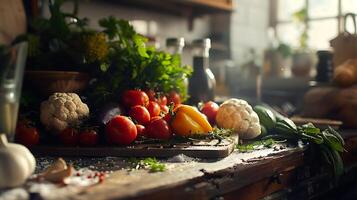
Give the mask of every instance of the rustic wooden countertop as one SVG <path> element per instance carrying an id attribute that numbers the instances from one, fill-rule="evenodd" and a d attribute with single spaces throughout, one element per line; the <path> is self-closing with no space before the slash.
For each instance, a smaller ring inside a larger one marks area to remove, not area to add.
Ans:
<path id="1" fill-rule="evenodd" d="M 124 158 L 112 158 L 110 167 L 114 172 L 102 183 L 84 187 L 69 186 L 53 186 L 48 190 L 38 190 L 35 196 L 39 196 L 43 199 L 173 199 L 213 199 L 221 197 L 225 199 L 259 199 L 268 196 L 280 195 L 286 197 L 294 197 L 288 199 L 296 199 L 309 198 L 323 194 L 334 187 L 334 183 L 331 177 L 331 171 L 309 153 L 308 147 L 295 147 L 265 149 L 247 153 L 242 153 L 235 151 L 228 157 L 218 160 L 195 159 L 184 162 L 169 162 L 169 160 L 161 160 L 167 165 L 167 171 L 151 173 L 144 169 L 136 170 L 129 170 L 125 167 L 127 164 Z M 347 147 L 352 150 L 344 155 L 346 167 L 349 171 L 355 171 L 356 157 L 353 153 L 357 143 L 352 134 L 348 134 Z M 4 197 L 5 191 L 0 191 L 0 199 Z M 99 165 L 106 162 L 102 159 L 97 161 Z M 28 183 L 24 188 L 28 190 Z M 64 158 L 73 160 L 77 158 Z"/>
<path id="2" fill-rule="evenodd" d="M 123 170 L 115 171 L 104 183 L 97 186 L 85 189 L 80 193 L 73 196 L 73 199 L 87 199 L 94 196 L 99 199 L 116 199 L 120 198 L 127 199 L 182 199 L 186 198 L 193 199 L 208 199 L 222 195 L 256 182 L 267 177 L 271 177 L 279 171 L 290 170 L 302 164 L 302 160 L 303 148 L 297 148 L 293 149 L 287 149 L 277 152 L 273 149 L 269 149 L 248 153 L 242 153 L 234 152 L 229 156 L 220 160 L 209 160 L 180 163 L 167 163 L 167 168 L 166 172 L 150 173 L 144 170 L 130 171 Z"/>

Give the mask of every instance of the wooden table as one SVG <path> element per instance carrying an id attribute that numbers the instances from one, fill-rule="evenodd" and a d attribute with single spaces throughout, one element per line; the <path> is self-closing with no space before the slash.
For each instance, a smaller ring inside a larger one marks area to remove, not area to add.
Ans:
<path id="1" fill-rule="evenodd" d="M 45 199 L 57 198 L 70 199 L 181 199 L 218 199 L 222 197 L 226 199 L 259 199 L 265 197 L 272 199 L 286 198 L 291 199 L 307 199 L 327 194 L 332 189 L 337 186 L 333 180 L 331 170 L 325 165 L 305 147 L 281 148 L 277 147 L 246 153 L 233 152 L 230 156 L 219 160 L 202 160 L 179 163 L 166 162 L 167 170 L 163 172 L 150 173 L 146 170 L 137 170 L 117 169 L 125 165 L 124 159 L 118 158 L 117 168 L 103 183 L 88 187 L 60 187 L 52 190 Z M 357 160 L 354 154 L 357 144 L 354 134 L 348 133 L 347 146 L 349 152 L 343 155 L 346 166 L 346 175 L 341 179 L 340 184 L 348 184 L 357 176 L 355 171 Z"/>
<path id="2" fill-rule="evenodd" d="M 86 199 L 94 196 L 100 199 L 114 199 L 118 198 L 129 199 L 209 199 L 222 196 L 229 197 L 233 199 L 242 198 L 247 198 L 247 199 L 266 196 L 266 195 L 283 188 L 284 184 L 279 184 L 279 179 L 286 179 L 285 174 L 280 177 L 276 175 L 294 170 L 303 164 L 303 159 L 304 149 L 299 148 L 287 149 L 280 152 L 276 152 L 272 149 L 264 150 L 252 153 L 242 153 L 234 152 L 228 157 L 218 161 L 210 160 L 199 162 L 191 162 L 168 165 L 169 169 L 165 172 L 159 173 L 148 173 L 140 170 L 128 173 L 124 171 L 117 171 L 103 184 L 89 189 L 78 195 L 74 196 L 74 199 Z M 234 193 L 238 189 L 247 191 L 238 194 L 238 196 Z M 257 184 L 257 187 L 251 187 L 251 184 Z M 252 193 L 252 188 L 258 189 Z"/>

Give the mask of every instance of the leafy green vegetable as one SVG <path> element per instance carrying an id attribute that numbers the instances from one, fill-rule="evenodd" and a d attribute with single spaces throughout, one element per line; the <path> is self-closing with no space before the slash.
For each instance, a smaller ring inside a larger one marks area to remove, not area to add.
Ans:
<path id="1" fill-rule="evenodd" d="M 343 163 L 341 157 L 339 153 L 344 152 L 344 141 L 340 134 L 337 131 L 330 127 L 324 130 L 321 130 L 313 125 L 312 123 L 305 124 L 301 126 L 297 126 L 289 119 L 279 114 L 270 107 L 265 106 L 266 109 L 270 109 L 276 116 L 277 122 L 273 131 L 277 135 L 269 135 L 262 138 L 267 140 L 267 138 L 274 139 L 285 139 L 289 141 L 297 142 L 300 140 L 310 143 L 317 146 L 321 151 L 321 153 L 326 162 L 333 167 L 335 177 L 338 178 L 343 172 Z"/>
<path id="2" fill-rule="evenodd" d="M 99 25 L 103 28 L 103 32 L 106 33 L 109 39 L 110 50 L 109 57 L 111 64 L 107 67 L 101 67 L 101 71 L 97 81 L 94 83 L 93 88 L 89 93 L 91 99 L 97 104 L 108 101 L 118 101 L 122 91 L 127 89 L 144 88 L 151 88 L 168 93 L 172 90 L 178 91 L 181 95 L 182 99 L 186 98 L 185 94 L 187 89 L 183 79 L 190 75 L 192 69 L 188 66 L 181 66 L 180 56 L 158 51 L 155 48 L 146 46 L 147 38 L 135 32 L 134 28 L 125 20 L 119 20 L 113 17 L 107 17 L 99 21 Z"/>
<path id="3" fill-rule="evenodd" d="M 253 108 L 253 109 L 257 114 L 260 120 L 260 122 L 263 126 L 264 127 L 268 130 L 270 130 L 274 128 L 276 124 L 276 118 L 274 114 L 270 109 L 266 109 L 264 106 L 258 105 Z"/>
<path id="4" fill-rule="evenodd" d="M 50 18 L 39 17 L 31 18 L 29 22 L 29 32 L 17 37 L 14 43 L 17 43 L 23 41 L 28 41 L 29 49 L 27 65 L 34 69 L 68 70 L 81 71 L 81 70 L 88 71 L 87 65 L 89 65 L 88 61 L 94 60 L 98 62 L 103 62 L 103 60 L 90 56 L 86 56 L 85 53 L 94 51 L 101 52 L 106 52 L 103 41 L 97 40 L 98 37 L 94 37 L 90 40 L 81 40 L 82 36 L 95 36 L 98 32 L 88 28 L 88 19 L 78 17 L 78 0 L 53 0 L 48 3 L 50 14 Z M 62 7 L 65 2 L 74 2 L 74 8 L 72 12 L 66 12 L 62 10 Z M 91 49 L 85 42 L 88 42 L 92 47 Z M 99 43 L 99 47 L 92 44 L 96 44 Z M 105 38 L 104 36 L 104 42 L 106 44 Z"/>
<path id="5" fill-rule="evenodd" d="M 150 158 L 140 159 L 142 160 L 134 158 L 129 159 L 129 161 L 134 169 L 149 169 L 151 173 L 152 172 L 162 172 L 166 170 L 166 165 L 162 163 L 161 163 L 154 158 L 148 157 Z"/>

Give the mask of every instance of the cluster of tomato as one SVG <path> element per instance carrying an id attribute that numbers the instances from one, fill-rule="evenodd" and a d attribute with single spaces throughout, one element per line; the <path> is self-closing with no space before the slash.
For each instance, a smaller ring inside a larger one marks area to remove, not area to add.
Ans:
<path id="1" fill-rule="evenodd" d="M 127 145 L 133 142 L 138 135 L 142 135 L 151 129 L 154 130 L 158 129 L 161 137 L 160 139 L 163 139 L 168 136 L 169 132 L 168 126 L 161 121 L 153 122 L 154 120 L 159 118 L 160 114 L 167 113 L 169 109 L 167 106 L 168 101 L 176 104 L 180 104 L 180 96 L 174 92 L 170 93 L 169 98 L 163 95 L 159 97 L 155 97 L 155 92 L 151 90 L 144 92 L 140 90 L 128 90 L 122 93 L 121 102 L 125 109 L 129 117 L 122 115 L 114 116 L 110 121 L 105 124 L 105 138 L 107 143 L 112 144 L 118 144 Z M 59 138 L 62 144 L 69 146 L 74 146 L 78 144 L 81 146 L 94 146 L 99 143 L 99 136 L 96 130 L 90 128 L 86 128 L 81 131 L 73 128 L 67 128 L 59 133 Z M 154 125 L 147 126 L 149 123 Z"/>
<path id="2" fill-rule="evenodd" d="M 158 95 L 158 97 L 152 89 L 145 92 L 140 90 L 126 90 L 122 96 L 122 104 L 127 112 L 127 116 L 122 115 L 118 115 L 113 118 L 106 124 L 105 133 L 108 143 L 127 145 L 131 143 L 139 136 L 143 136 L 160 139 L 169 139 L 172 134 L 168 122 L 168 117 L 169 109 L 168 104 L 180 105 L 181 101 L 180 96 L 175 92 L 171 92 L 167 98 L 165 95 Z"/>
<path id="3" fill-rule="evenodd" d="M 78 129 L 71 127 L 65 129 L 58 134 L 61 143 L 70 146 L 74 146 L 78 144 L 82 146 L 93 146 L 97 144 L 99 140 L 98 136 L 97 131 L 91 128 Z M 18 122 L 16 129 L 15 136 L 15 141 L 28 147 L 32 147 L 40 143 L 40 136 L 39 131 L 29 120 L 23 120 Z"/>
<path id="4" fill-rule="evenodd" d="M 125 107 L 127 111 L 127 116 L 120 115 L 113 117 L 106 125 L 105 132 L 108 143 L 115 144 L 127 145 L 131 143 L 139 136 L 163 140 L 166 140 L 171 138 L 173 134 L 184 136 L 188 136 L 191 134 L 207 133 L 213 130 L 210 124 L 215 124 L 215 117 L 219 107 L 215 102 L 208 102 L 203 105 L 201 109 L 201 112 L 194 107 L 181 104 L 180 96 L 176 93 L 172 91 L 169 95 L 168 98 L 163 95 L 156 95 L 154 91 L 150 90 L 145 92 L 140 90 L 128 90 L 122 94 L 122 103 Z M 168 105 L 172 105 L 173 110 L 169 110 Z"/>
<path id="5" fill-rule="evenodd" d="M 138 137 L 145 137 L 163 140 L 167 140 L 171 138 L 173 134 L 183 136 L 187 136 L 191 134 L 206 133 L 212 131 L 212 126 L 215 122 L 215 117 L 219 107 L 215 102 L 207 102 L 201 106 L 200 111 L 191 106 L 181 104 L 181 99 L 179 93 L 172 92 L 167 96 L 155 93 L 153 90 L 144 91 L 140 90 L 128 90 L 122 93 L 121 104 L 126 110 L 121 115 L 117 115 L 112 118 L 105 124 L 104 131 L 104 136 L 107 143 L 112 144 L 126 145 L 130 144 Z M 65 129 L 58 134 L 60 142 L 65 145 L 70 146 L 80 145 L 81 146 L 94 146 L 99 143 L 99 136 L 96 130 L 92 128 L 77 129 L 70 127 Z M 18 142 L 28 146 L 32 146 L 38 143 L 39 139 L 37 128 L 25 125 L 18 127 L 16 135 Z M 169 109 L 170 104 L 171 110 Z"/>

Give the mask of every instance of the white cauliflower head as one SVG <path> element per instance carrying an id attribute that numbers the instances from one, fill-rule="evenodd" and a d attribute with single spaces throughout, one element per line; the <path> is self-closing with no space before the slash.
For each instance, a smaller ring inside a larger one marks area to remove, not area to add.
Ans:
<path id="1" fill-rule="evenodd" d="M 47 129 L 52 131 L 59 132 L 65 129 L 70 125 L 78 122 L 85 117 L 89 116 L 89 109 L 87 105 L 81 101 L 80 97 L 75 93 L 55 93 L 50 96 L 48 100 L 41 103 L 40 115 L 40 119 Z"/>
<path id="2" fill-rule="evenodd" d="M 218 112 L 216 116 L 216 122 L 219 127 L 228 129 L 232 129 L 238 134 L 240 138 L 245 139 L 251 139 L 256 137 L 261 134 L 261 129 L 258 116 L 253 110 L 251 106 L 244 100 L 233 98 L 222 103 L 219 108 Z"/>

